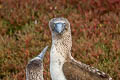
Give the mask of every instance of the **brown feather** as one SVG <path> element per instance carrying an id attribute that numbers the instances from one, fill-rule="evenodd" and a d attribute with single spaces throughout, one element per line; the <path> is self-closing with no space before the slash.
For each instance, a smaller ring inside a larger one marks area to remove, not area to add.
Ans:
<path id="1" fill-rule="evenodd" d="M 43 70 L 43 62 L 39 59 L 35 59 L 37 60 L 30 61 L 27 66 L 26 71 L 27 76 L 27 80 L 44 80 L 42 78 L 43 74 L 42 76 Z"/>
<path id="2" fill-rule="evenodd" d="M 103 72 L 102 72 L 95 68 L 91 67 L 88 65 L 81 63 L 79 63 L 73 60 L 68 61 L 70 62 L 65 62 L 63 66 L 63 71 L 65 76 L 67 80 L 109 80 L 110 77 L 106 74 Z"/>

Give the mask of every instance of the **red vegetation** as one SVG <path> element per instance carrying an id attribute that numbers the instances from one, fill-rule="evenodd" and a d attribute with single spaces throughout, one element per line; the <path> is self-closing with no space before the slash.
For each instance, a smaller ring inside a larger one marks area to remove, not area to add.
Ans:
<path id="1" fill-rule="evenodd" d="M 120 26 L 120 0 L 0 0 L 0 67 L 0 80 L 25 80 L 25 69 L 26 65 L 30 59 L 31 59 L 41 52 L 42 49 L 47 45 L 51 46 L 51 36 L 48 25 L 49 20 L 54 17 L 63 17 L 67 18 L 70 22 L 71 24 L 73 40 L 72 55 L 78 60 L 98 68 L 103 71 L 109 74 L 113 77 L 114 80 L 120 80 Z M 44 64 L 45 69 L 44 73 L 44 76 L 45 80 L 50 80 L 49 65 L 49 53 L 48 51 L 46 57 L 45 55 Z"/>

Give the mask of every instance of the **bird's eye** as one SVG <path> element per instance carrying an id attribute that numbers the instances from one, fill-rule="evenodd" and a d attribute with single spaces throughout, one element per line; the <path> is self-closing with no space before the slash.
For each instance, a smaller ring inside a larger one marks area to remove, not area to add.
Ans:
<path id="1" fill-rule="evenodd" d="M 54 22 L 52 29 L 53 31 L 55 27 L 55 23 Z"/>
<path id="2" fill-rule="evenodd" d="M 55 28 L 55 23 L 53 24 L 54 26 Z"/>
<path id="3" fill-rule="evenodd" d="M 63 25 L 65 28 L 66 31 L 67 29 L 66 24 L 64 22 Z"/>

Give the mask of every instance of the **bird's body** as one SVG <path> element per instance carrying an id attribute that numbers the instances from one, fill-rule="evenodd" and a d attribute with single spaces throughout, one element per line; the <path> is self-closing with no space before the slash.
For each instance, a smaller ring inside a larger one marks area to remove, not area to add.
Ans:
<path id="1" fill-rule="evenodd" d="M 46 51 L 48 47 L 48 46 L 45 48 L 44 49 L 40 54 L 41 55 L 39 55 L 28 62 L 26 69 L 26 80 L 44 80 L 43 75 L 43 59 Z"/>
<path id="2" fill-rule="evenodd" d="M 49 23 L 49 26 L 52 33 L 52 45 L 50 55 L 50 72 L 52 80 L 111 80 L 113 79 L 103 72 L 98 70 L 98 69 L 91 67 L 90 66 L 85 64 L 81 62 L 76 61 L 71 55 L 72 40 L 71 33 L 70 25 L 67 19 L 63 18 L 56 18 L 52 19 Z"/>

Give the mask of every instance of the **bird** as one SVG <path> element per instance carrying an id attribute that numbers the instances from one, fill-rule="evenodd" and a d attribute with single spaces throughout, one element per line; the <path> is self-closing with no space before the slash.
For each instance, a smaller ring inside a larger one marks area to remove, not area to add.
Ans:
<path id="1" fill-rule="evenodd" d="M 103 72 L 98 69 L 84 63 L 76 60 L 71 56 L 72 41 L 71 30 L 69 21 L 66 18 L 60 17 L 56 18 L 52 18 L 49 22 L 49 27 L 51 32 L 52 38 L 52 43 L 50 53 L 50 73 L 52 80 L 112 80 L 112 78 L 107 74 Z"/>
<path id="2" fill-rule="evenodd" d="M 34 58 L 29 61 L 26 67 L 26 80 L 44 80 L 43 75 L 43 62 L 44 56 L 48 48 L 48 46 L 46 46 L 43 50 L 38 56 Z"/>

